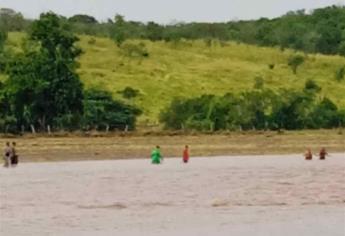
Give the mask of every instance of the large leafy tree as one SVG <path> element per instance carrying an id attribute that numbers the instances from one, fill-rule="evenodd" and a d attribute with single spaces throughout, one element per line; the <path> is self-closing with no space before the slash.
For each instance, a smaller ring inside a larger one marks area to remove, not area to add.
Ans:
<path id="1" fill-rule="evenodd" d="M 13 10 L 14 9 L 5 8 L 1 8 L 0 11 L 0 26 L 6 30 L 7 31 L 19 31 L 24 29 L 26 24 L 22 14 Z"/>
<path id="2" fill-rule="evenodd" d="M 126 126 L 131 130 L 135 129 L 136 117 L 141 114 L 141 110 L 137 109 L 136 107 L 130 106 L 119 101 L 114 100 L 109 92 L 101 90 L 95 89 L 90 89 L 85 92 L 84 107 L 85 110 L 83 118 L 84 122 L 83 121 L 84 125 L 93 128 L 103 129 L 107 126 L 110 130 L 119 129 L 125 129 Z"/>
<path id="3" fill-rule="evenodd" d="M 110 33 L 112 38 L 118 47 L 121 47 L 124 42 L 125 42 L 127 38 L 127 34 L 126 27 L 127 23 L 124 18 L 123 16 L 117 14 L 115 17 L 114 22 L 112 25 L 111 31 Z"/>
<path id="4" fill-rule="evenodd" d="M 68 21 L 74 23 L 93 24 L 97 24 L 99 22 L 92 16 L 91 16 L 83 14 L 78 14 L 76 15 L 75 15 L 69 18 Z"/>
<path id="5" fill-rule="evenodd" d="M 76 58 L 81 54 L 81 50 L 74 45 L 79 39 L 71 33 L 60 17 L 52 13 L 47 13 L 41 15 L 39 20 L 34 22 L 29 35 L 30 47 L 24 48 L 24 53 L 16 57 L 11 64 L 9 71 L 9 78 L 7 82 L 7 90 L 13 107 L 12 111 L 17 118 L 19 125 L 35 124 L 44 129 L 46 125 L 54 125 L 58 119 L 64 116 L 72 114 L 77 115 L 83 112 L 83 101 L 82 84 L 76 71 L 77 65 Z"/>

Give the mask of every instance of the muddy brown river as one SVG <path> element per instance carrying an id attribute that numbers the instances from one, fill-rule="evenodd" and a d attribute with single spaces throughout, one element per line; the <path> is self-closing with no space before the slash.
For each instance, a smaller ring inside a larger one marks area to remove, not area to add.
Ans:
<path id="1" fill-rule="evenodd" d="M 150 165 L 150 160 L 93 161 L 42 163 L 24 163 L 15 168 L 0 168 L 0 236 L 41 235 L 118 235 L 124 236 L 135 235 L 193 235 L 197 236 L 210 235 L 262 235 L 345 236 L 345 153 L 333 154 L 324 161 L 317 160 L 305 161 L 302 156 L 293 155 L 192 158 L 190 164 L 184 164 L 177 158 L 166 159 L 161 166 Z"/>

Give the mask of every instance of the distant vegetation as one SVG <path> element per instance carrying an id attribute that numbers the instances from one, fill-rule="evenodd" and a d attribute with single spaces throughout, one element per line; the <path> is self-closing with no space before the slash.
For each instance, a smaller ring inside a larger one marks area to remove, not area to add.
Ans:
<path id="1" fill-rule="evenodd" d="M 309 13 L 307 13 L 303 10 L 289 12 L 285 15 L 278 18 L 272 19 L 262 18 L 257 20 L 243 21 L 232 21 L 225 23 L 178 23 L 167 25 L 160 25 L 154 22 L 149 22 L 146 24 L 140 22 L 128 21 L 122 15 L 117 15 L 105 22 L 99 22 L 92 16 L 79 14 L 71 17 L 62 19 L 70 24 L 74 33 L 112 38 L 119 47 L 128 39 L 147 39 L 153 41 L 157 41 L 164 40 L 170 42 L 175 42 L 184 39 L 196 40 L 197 39 L 202 39 L 208 42 L 216 39 L 222 42 L 230 40 L 249 44 L 253 44 L 263 46 L 279 46 L 282 50 L 289 48 L 310 53 L 337 54 L 345 56 L 345 6 L 331 6 L 326 8 L 316 9 Z M 33 21 L 24 19 L 22 15 L 10 9 L 0 9 L 0 29 L 7 31 L 28 31 Z"/>
<path id="2" fill-rule="evenodd" d="M 161 25 L 151 22 L 145 24 L 127 20 L 119 14 L 105 22 L 98 22 L 93 16 L 79 15 L 67 18 L 50 13 L 42 14 L 39 20 L 26 20 L 21 14 L 10 9 L 0 9 L 0 132 L 40 131 L 55 130 L 96 129 L 100 130 L 135 129 L 137 118 L 142 125 L 160 123 L 171 129 L 221 130 L 330 128 L 344 125 L 345 91 L 345 6 L 334 6 L 315 10 L 308 15 L 303 11 L 291 12 L 279 18 L 221 23 L 178 23 L 170 25 Z M 329 54 L 334 56 L 315 55 L 311 53 Z"/>
<path id="3" fill-rule="evenodd" d="M 175 99 L 161 116 L 161 120 L 167 129 L 195 130 L 204 131 L 227 130 L 276 130 L 285 129 L 289 130 L 308 129 L 331 128 L 342 126 L 345 122 L 345 110 L 339 111 L 336 105 L 326 97 L 321 98 L 318 94 L 321 90 L 314 81 L 307 81 L 303 91 L 288 90 L 284 89 L 278 92 L 267 89 L 257 89 L 236 95 L 230 93 L 223 96 L 205 95 L 197 98 L 187 99 Z"/>

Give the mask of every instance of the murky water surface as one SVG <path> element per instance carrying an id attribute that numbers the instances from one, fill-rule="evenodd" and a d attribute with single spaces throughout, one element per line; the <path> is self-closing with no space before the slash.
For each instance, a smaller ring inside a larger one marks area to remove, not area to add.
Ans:
<path id="1" fill-rule="evenodd" d="M 189 235 L 289 235 L 320 236 L 326 235 L 345 236 L 345 154 L 334 154 L 325 161 L 306 161 L 299 155 L 199 158 L 193 158 L 189 164 L 182 164 L 180 159 L 166 159 L 162 165 L 158 166 L 151 165 L 149 160 L 95 161 L 52 163 L 26 163 L 12 169 L 0 168 L 0 235 L 114 235 Z"/>

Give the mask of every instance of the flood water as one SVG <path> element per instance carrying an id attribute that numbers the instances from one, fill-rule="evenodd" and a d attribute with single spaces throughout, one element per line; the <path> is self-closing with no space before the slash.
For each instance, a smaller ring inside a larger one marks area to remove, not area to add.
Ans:
<path id="1" fill-rule="evenodd" d="M 149 235 L 225 235 L 287 235 L 322 236 L 326 235 L 345 236 L 345 153 L 334 154 L 325 161 L 315 160 L 306 162 L 301 155 L 192 158 L 190 164 L 183 164 L 180 159 L 167 159 L 159 166 L 151 165 L 149 160 L 90 161 L 78 162 L 24 163 L 13 169 L 0 168 L 0 236 L 39 235 Z"/>

